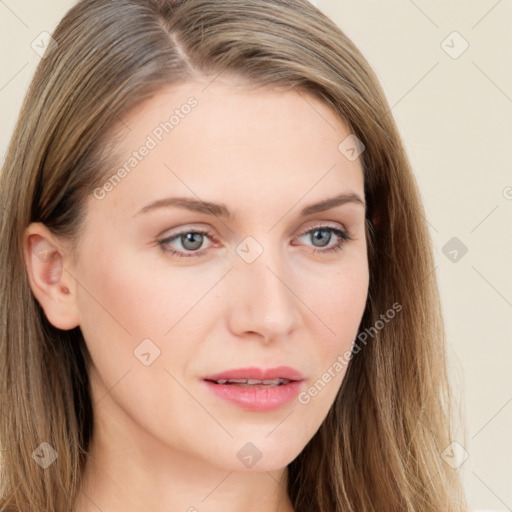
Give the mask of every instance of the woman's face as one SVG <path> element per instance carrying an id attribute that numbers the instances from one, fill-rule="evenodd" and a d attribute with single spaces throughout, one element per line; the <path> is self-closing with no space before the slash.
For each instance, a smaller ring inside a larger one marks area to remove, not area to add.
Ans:
<path id="1" fill-rule="evenodd" d="M 169 449 L 229 470 L 272 470 L 289 464 L 317 431 L 333 403 L 346 371 L 335 362 L 352 347 L 366 303 L 369 282 L 364 205 L 354 200 L 325 209 L 310 206 L 346 194 L 358 196 L 364 204 L 364 182 L 360 159 L 346 157 L 350 131 L 324 103 L 297 91 L 251 91 L 224 81 L 209 84 L 196 82 L 170 87 L 146 102 L 124 119 L 119 146 L 119 166 L 112 170 L 112 177 L 88 197 L 88 213 L 74 274 L 78 321 L 92 358 L 91 378 L 98 424 L 115 423 L 117 431 L 137 444 L 145 442 L 155 460 Z M 302 374 L 303 381 L 279 388 L 206 383 L 204 377 L 239 368 L 271 369 L 285 365 Z M 219 206 L 200 206 L 201 201 Z"/>

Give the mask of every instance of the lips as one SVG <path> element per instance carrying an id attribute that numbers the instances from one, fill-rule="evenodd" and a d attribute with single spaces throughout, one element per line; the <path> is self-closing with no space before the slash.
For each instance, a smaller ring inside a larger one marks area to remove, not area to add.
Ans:
<path id="1" fill-rule="evenodd" d="M 298 370 L 284 365 L 276 368 L 262 369 L 254 367 L 229 370 L 219 373 L 206 376 L 202 379 L 206 388 L 216 396 L 231 404 L 243 409 L 254 412 L 269 412 L 285 406 L 293 401 L 304 385 L 304 377 Z"/>
<path id="2" fill-rule="evenodd" d="M 203 380 L 225 385 L 252 386 L 278 386 L 287 384 L 292 381 L 302 381 L 305 377 L 297 370 L 287 366 L 281 366 L 268 369 L 263 369 L 255 367 L 241 368 L 229 370 L 203 377 Z"/>

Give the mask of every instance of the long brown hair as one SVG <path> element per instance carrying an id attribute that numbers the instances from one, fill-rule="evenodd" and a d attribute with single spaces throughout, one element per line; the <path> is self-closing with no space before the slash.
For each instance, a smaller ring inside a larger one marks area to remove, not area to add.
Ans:
<path id="1" fill-rule="evenodd" d="M 370 289 L 359 332 L 371 333 L 371 340 L 351 357 L 339 394 L 321 427 L 297 458 L 288 465 L 288 492 L 296 512 L 459 512 L 467 508 L 458 473 L 443 461 L 442 453 L 452 441 L 453 400 L 446 370 L 445 337 L 431 243 L 419 192 L 390 109 L 374 72 L 350 39 L 320 11 L 305 0 L 81 0 L 65 16 L 52 34 L 55 43 L 40 62 L 25 98 L 0 177 L 1 237 L 0 439 L 2 454 L 0 481 L 0 507 L 6 512 L 71 511 L 77 496 L 93 430 L 93 415 L 88 376 L 89 355 L 79 327 L 66 331 L 53 328 L 31 291 L 23 258 L 22 234 L 30 222 L 40 221 L 58 235 L 78 243 L 88 195 L 101 184 L 117 162 L 110 130 L 129 110 L 164 87 L 200 77 L 212 79 L 224 72 L 246 80 L 248 86 L 287 87 L 314 95 L 330 106 L 366 146 L 361 156 L 364 172 L 369 244 Z M 58 461 L 43 471 L 30 455 L 44 441 L 58 452 Z M 401 311 L 381 329 L 375 327 L 392 304 L 399 304 Z"/>

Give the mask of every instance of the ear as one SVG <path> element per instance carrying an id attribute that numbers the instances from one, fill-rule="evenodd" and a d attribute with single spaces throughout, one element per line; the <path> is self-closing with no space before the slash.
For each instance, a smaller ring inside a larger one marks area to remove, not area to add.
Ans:
<path id="1" fill-rule="evenodd" d="M 74 273 L 65 244 L 51 232 L 43 223 L 38 222 L 29 224 L 25 231 L 23 242 L 24 259 L 30 286 L 35 297 L 43 309 L 47 318 L 52 325 L 63 330 L 69 330 L 79 325 L 79 317 L 76 302 L 76 282 L 73 277 Z"/>

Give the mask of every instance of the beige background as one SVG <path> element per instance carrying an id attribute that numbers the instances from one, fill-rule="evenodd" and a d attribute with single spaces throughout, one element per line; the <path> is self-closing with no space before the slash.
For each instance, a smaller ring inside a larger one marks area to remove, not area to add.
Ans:
<path id="1" fill-rule="evenodd" d="M 465 415 L 466 443 L 461 429 L 455 439 L 463 445 L 469 456 L 461 465 L 470 506 L 475 509 L 499 511 L 512 510 L 512 291 L 512 234 L 510 226 L 512 218 L 512 29 L 512 3 L 508 0 L 451 2 L 410 0 L 318 0 L 313 2 L 337 23 L 358 46 L 379 76 L 406 144 L 424 200 L 434 243 L 448 337 L 452 379 Z M 51 32 L 59 20 L 75 2 L 68 0 L 0 0 L 0 40 L 2 48 L 0 66 L 0 154 L 2 159 L 24 95 L 39 59 L 30 45 L 42 31 Z M 459 246 L 443 248 L 453 236 Z M 462 256 L 461 244 L 468 248 Z M 469 47 L 459 55 L 467 42 Z"/>

